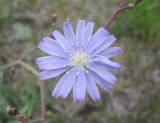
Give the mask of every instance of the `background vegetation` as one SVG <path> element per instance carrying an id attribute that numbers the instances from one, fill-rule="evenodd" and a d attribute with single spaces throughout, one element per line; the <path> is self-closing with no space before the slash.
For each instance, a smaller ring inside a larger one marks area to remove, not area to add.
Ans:
<path id="1" fill-rule="evenodd" d="M 86 103 L 78 105 L 73 104 L 71 97 L 65 101 L 61 100 L 56 100 L 51 97 L 51 93 L 58 79 L 58 78 L 46 81 L 46 91 L 45 95 L 46 107 L 46 123 L 68 123 L 72 122 L 81 123 L 107 123 L 105 122 L 114 123 L 160 123 L 159 113 L 160 115 L 160 20 L 160 11 L 159 0 L 144 0 L 141 4 L 137 6 L 132 10 L 128 10 L 122 13 L 112 25 L 109 30 L 109 31 L 117 36 L 117 45 L 122 46 L 124 50 L 124 54 L 116 59 L 123 64 L 123 68 L 121 72 L 116 74 L 119 79 L 119 83 L 110 94 L 102 93 L 102 101 L 98 104 L 94 104 L 87 98 Z M 41 40 L 43 36 L 47 35 L 51 28 L 51 14 L 56 12 L 58 20 L 56 27 L 57 29 L 62 30 L 62 23 L 68 16 L 72 21 L 74 26 L 79 18 L 96 22 L 96 30 L 99 26 L 103 26 L 114 10 L 119 0 L 41 0 L 0 0 L 0 67 L 1 67 L 17 59 L 22 54 L 27 52 L 36 46 Z M 0 123 L 19 123 L 16 119 L 8 116 L 5 112 L 5 107 L 9 105 L 17 107 L 22 114 L 33 117 L 35 119 L 39 117 L 39 105 L 40 103 L 39 88 L 36 77 L 25 69 L 19 66 L 16 66 L 0 71 Z M 36 68 L 35 63 L 35 57 L 43 55 L 41 52 L 37 51 L 25 58 L 25 61 Z M 128 0 L 129 3 L 132 0 Z"/>

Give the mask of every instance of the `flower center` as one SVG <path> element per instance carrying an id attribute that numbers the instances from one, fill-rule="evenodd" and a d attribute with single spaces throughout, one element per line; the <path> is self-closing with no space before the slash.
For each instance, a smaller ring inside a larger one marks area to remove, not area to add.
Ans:
<path id="1" fill-rule="evenodd" d="M 72 66 L 77 67 L 75 68 L 79 68 L 87 65 L 88 63 L 88 59 L 87 54 L 83 51 L 79 50 L 81 51 L 76 51 L 71 58 L 72 58 L 71 62 Z"/>

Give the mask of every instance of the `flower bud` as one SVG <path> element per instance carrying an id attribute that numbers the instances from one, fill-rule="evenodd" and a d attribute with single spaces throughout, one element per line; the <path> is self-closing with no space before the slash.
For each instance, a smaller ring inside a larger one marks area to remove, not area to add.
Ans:
<path id="1" fill-rule="evenodd" d="M 10 115 L 14 116 L 19 114 L 18 110 L 14 107 L 10 106 L 7 106 L 6 108 L 6 112 Z"/>
<path id="2" fill-rule="evenodd" d="M 129 8 L 133 8 L 134 7 L 134 3 L 129 3 L 128 6 Z"/>

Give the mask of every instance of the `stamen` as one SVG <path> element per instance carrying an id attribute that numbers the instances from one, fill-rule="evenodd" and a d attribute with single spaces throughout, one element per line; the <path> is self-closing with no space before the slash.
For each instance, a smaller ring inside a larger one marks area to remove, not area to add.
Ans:
<path id="1" fill-rule="evenodd" d="M 77 68 L 79 68 L 83 67 L 87 65 L 89 60 L 88 59 L 87 55 L 84 51 L 80 50 L 79 50 L 75 52 L 71 58 L 71 65 Z"/>

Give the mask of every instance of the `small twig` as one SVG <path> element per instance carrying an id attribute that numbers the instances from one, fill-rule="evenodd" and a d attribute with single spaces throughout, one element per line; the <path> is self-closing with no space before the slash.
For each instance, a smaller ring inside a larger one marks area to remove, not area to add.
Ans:
<path id="1" fill-rule="evenodd" d="M 121 0 L 118 6 L 113 14 L 109 19 L 107 23 L 106 23 L 104 27 L 107 31 L 108 28 L 111 24 L 121 12 L 125 10 L 134 8 L 135 6 L 136 5 L 140 3 L 141 2 L 143 1 L 141 0 L 135 0 L 135 2 L 134 3 L 130 3 L 127 5 L 125 5 L 125 0 Z"/>
<path id="2" fill-rule="evenodd" d="M 125 0 L 121 0 L 118 6 L 113 14 L 109 19 L 108 21 L 104 27 L 106 29 L 108 29 L 109 25 L 114 21 L 112 20 L 116 20 L 115 19 L 121 11 L 120 10 L 124 5 Z"/>

